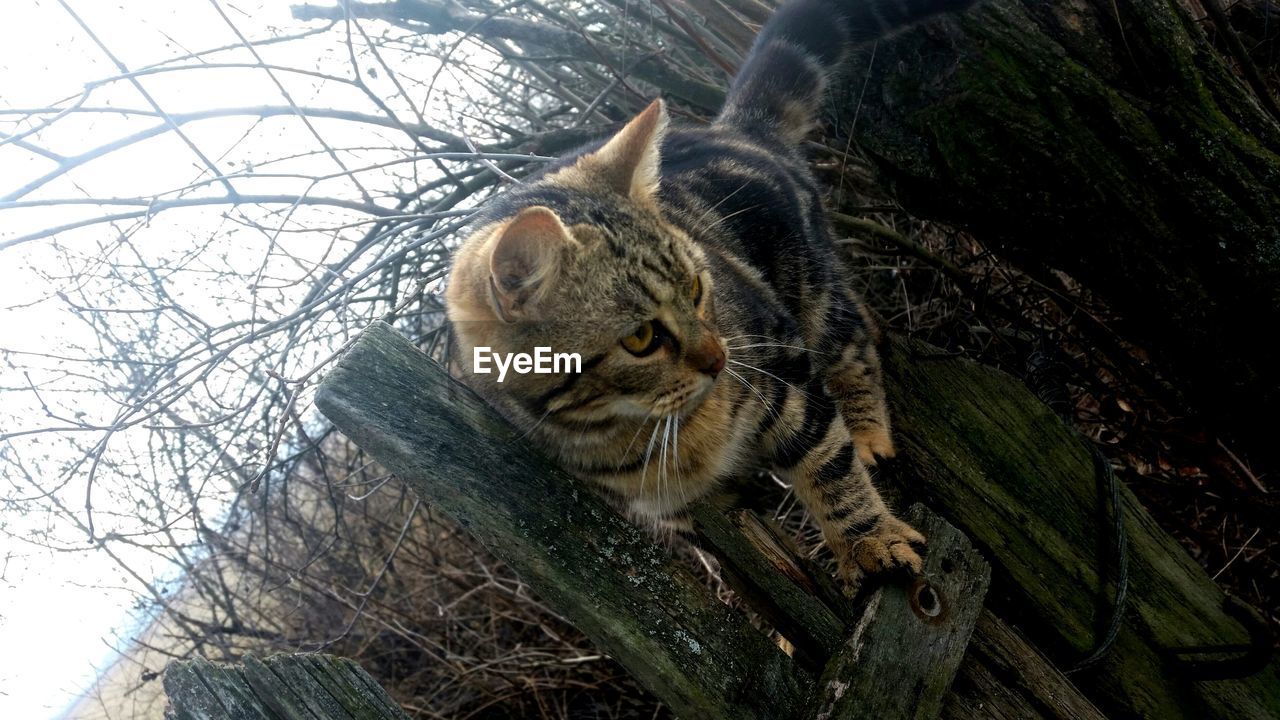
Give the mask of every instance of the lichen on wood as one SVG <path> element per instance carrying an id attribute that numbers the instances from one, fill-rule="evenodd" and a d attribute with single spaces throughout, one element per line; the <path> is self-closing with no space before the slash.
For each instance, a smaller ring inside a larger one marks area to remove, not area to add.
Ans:
<path id="1" fill-rule="evenodd" d="M 241 664 L 211 663 L 201 658 L 171 663 L 164 673 L 164 684 L 169 703 L 165 716 L 171 720 L 407 720 L 407 716 L 358 664 L 346 659 L 314 654 L 280 654 L 261 660 L 247 655 Z"/>

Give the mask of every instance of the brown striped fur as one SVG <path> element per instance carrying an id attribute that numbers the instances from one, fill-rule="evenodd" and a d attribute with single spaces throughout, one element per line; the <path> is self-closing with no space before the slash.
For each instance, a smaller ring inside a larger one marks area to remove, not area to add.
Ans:
<path id="1" fill-rule="evenodd" d="M 921 535 L 892 515 L 872 484 L 866 466 L 894 453 L 877 356 L 865 310 L 837 272 L 830 229 L 821 207 L 820 190 L 799 150 L 825 86 L 851 45 L 945 9 L 962 8 L 966 0 L 795 0 L 765 26 L 716 123 L 701 129 L 669 129 L 665 107 L 657 100 L 607 142 L 571 155 L 536 179 L 511 189 L 491 204 L 457 255 L 447 290 L 448 313 L 459 375 L 569 470 L 595 483 L 634 515 L 661 523 L 678 521 L 687 505 L 748 472 L 769 471 L 790 482 L 834 551 L 845 580 L 897 567 L 919 572 Z M 541 346 L 582 355 L 583 373 L 567 375 L 510 374 L 502 383 L 471 368 L 472 350 L 481 345 L 506 354 Z M 637 352 L 633 337 L 649 322 L 655 341 Z"/>

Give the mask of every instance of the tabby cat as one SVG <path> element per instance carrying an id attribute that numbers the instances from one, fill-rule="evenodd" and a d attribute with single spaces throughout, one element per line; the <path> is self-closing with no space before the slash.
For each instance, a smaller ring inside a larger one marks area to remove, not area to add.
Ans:
<path id="1" fill-rule="evenodd" d="M 458 253 L 446 292 L 456 363 L 465 381 L 522 428 L 535 443 L 573 473 L 595 483 L 636 516 L 661 523 L 679 521 L 683 509 L 724 482 L 764 469 L 789 482 L 821 529 L 846 581 L 895 567 L 920 572 L 922 535 L 893 515 L 871 482 L 866 466 L 895 452 L 868 315 L 840 276 L 819 187 L 800 152 L 828 82 L 852 48 L 940 12 L 963 9 L 970 0 L 795 0 L 779 9 L 761 31 L 716 120 L 709 127 L 670 128 L 663 102 L 656 101 L 605 142 L 581 150 L 492 201 Z M 581 354 L 581 373 L 482 375 L 471 366 L 477 346 L 498 354 L 531 353 L 537 347 Z"/>

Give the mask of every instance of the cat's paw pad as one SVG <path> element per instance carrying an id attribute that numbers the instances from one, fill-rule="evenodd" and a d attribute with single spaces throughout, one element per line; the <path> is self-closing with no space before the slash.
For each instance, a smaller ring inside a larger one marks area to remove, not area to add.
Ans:
<path id="1" fill-rule="evenodd" d="M 875 465 L 879 459 L 891 459 L 897 454 L 890 431 L 885 427 L 876 425 L 858 429 L 852 432 L 852 439 L 860 460 L 866 465 Z"/>
<path id="2" fill-rule="evenodd" d="M 847 556 L 840 558 L 839 567 L 841 577 L 847 584 L 856 586 L 862 576 L 879 574 L 894 571 L 907 571 L 917 576 L 923 571 L 923 561 L 917 549 L 926 545 L 925 536 L 897 518 L 887 518 L 881 522 L 877 529 L 854 540 Z"/>

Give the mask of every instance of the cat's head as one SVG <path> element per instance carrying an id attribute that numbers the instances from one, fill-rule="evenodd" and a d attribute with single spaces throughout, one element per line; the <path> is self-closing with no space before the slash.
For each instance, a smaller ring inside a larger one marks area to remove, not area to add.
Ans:
<path id="1" fill-rule="evenodd" d="M 725 344 L 716 329 L 715 290 L 704 251 L 662 217 L 657 198 L 661 141 L 668 122 L 664 106 L 657 100 L 599 148 L 531 183 L 512 189 L 498 202 L 499 215 L 476 229 L 458 252 L 446 294 L 462 375 L 472 385 L 486 385 L 520 402 L 536 416 L 551 412 L 567 420 L 587 422 L 688 413 L 709 393 L 726 360 Z M 582 359 L 582 375 L 572 382 L 565 375 L 509 374 L 499 387 L 493 374 L 476 375 L 472 366 L 475 347 L 489 347 L 493 353 L 531 353 L 539 346 L 556 353 L 579 353 Z"/>

